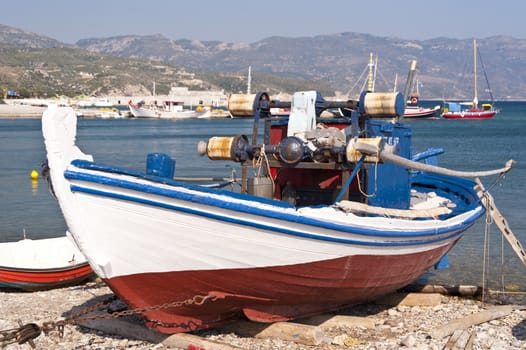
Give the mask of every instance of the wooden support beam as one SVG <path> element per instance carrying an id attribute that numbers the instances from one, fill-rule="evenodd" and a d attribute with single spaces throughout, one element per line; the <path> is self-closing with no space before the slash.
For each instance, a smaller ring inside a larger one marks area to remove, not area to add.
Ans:
<path id="1" fill-rule="evenodd" d="M 185 333 L 172 334 L 161 343 L 166 346 L 184 349 L 209 350 L 245 350 L 245 349 L 214 341 L 206 339 L 202 337 L 196 335 Z"/>
<path id="2" fill-rule="evenodd" d="M 434 306 L 439 305 L 442 301 L 442 295 L 438 293 L 393 293 L 380 298 L 374 301 L 374 303 L 379 305 L 396 306 Z"/>
<path id="3" fill-rule="evenodd" d="M 247 321 L 241 321 L 221 327 L 224 331 L 233 332 L 244 337 L 267 338 L 276 338 L 287 341 L 291 341 L 300 344 L 312 346 L 316 346 L 321 344 L 325 337 L 323 330 L 320 327 L 297 323 L 287 322 L 278 322 L 270 324 L 259 323 Z"/>
<path id="4" fill-rule="evenodd" d="M 493 220 L 504 236 L 508 241 L 515 252 L 523 264 L 526 266 L 526 253 L 523 248 L 521 244 L 512 231 L 509 226 L 506 219 L 504 217 L 496 207 L 494 201 L 494 199 L 491 194 L 487 192 L 480 180 L 477 177 L 475 180 L 477 184 L 475 187 L 477 194 L 481 200 L 481 202 L 484 206 L 491 216 Z"/>
<path id="5" fill-rule="evenodd" d="M 499 306 L 474 314 L 458 319 L 452 321 L 440 328 L 432 330 L 429 334 L 432 338 L 439 339 L 452 334 L 457 330 L 463 330 L 475 325 L 481 324 L 496 319 L 501 318 L 506 316 L 515 310 L 526 308 L 525 306 L 506 305 L 504 306 Z"/>
<path id="6" fill-rule="evenodd" d="M 465 330 L 456 330 L 445 345 L 443 350 L 471 350 L 473 347 L 474 338 L 472 333 Z"/>
<path id="7" fill-rule="evenodd" d="M 315 325 L 323 329 L 337 327 L 354 328 L 359 327 L 369 329 L 375 329 L 376 319 L 369 317 L 363 317 L 343 315 L 318 315 L 298 320 L 302 324 Z"/>

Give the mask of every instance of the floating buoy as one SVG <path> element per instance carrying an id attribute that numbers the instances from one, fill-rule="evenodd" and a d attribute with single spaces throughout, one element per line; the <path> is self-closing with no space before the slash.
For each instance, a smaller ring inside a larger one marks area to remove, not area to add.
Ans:
<path id="1" fill-rule="evenodd" d="M 34 180 L 38 179 L 39 175 L 39 173 L 35 170 L 33 169 L 30 174 L 31 179 Z"/>

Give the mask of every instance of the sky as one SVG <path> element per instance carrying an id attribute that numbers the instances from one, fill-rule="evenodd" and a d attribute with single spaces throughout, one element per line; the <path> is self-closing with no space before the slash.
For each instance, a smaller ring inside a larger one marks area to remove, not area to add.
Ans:
<path id="1" fill-rule="evenodd" d="M 458 39 L 476 38 L 480 39 L 497 35 L 507 35 L 519 39 L 526 39 L 526 0 L 516 0 L 323 0 L 319 1 L 299 0 L 265 0 L 260 2 L 247 0 L 75 0 L 3 0 L 0 7 L 0 24 L 9 26 L 47 36 L 62 42 L 73 44 L 80 39 L 91 38 L 102 38 L 124 35 L 146 35 L 161 34 L 170 39 L 215 40 L 227 42 L 245 42 L 250 43 L 273 36 L 298 37 L 353 32 L 406 39 L 421 40 L 443 37 Z"/>

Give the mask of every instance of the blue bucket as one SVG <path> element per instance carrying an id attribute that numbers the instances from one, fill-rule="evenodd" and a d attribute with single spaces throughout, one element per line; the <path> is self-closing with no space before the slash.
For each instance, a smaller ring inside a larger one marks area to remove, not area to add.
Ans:
<path id="1" fill-rule="evenodd" d="M 147 155 L 146 174 L 162 177 L 173 179 L 175 167 L 175 160 L 168 155 L 163 153 L 151 153 Z"/>

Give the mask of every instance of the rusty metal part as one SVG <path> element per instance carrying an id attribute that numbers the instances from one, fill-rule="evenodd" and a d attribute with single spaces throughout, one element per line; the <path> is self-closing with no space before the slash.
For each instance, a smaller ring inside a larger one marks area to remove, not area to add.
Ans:
<path id="1" fill-rule="evenodd" d="M 29 323 L 21 326 L 19 328 L 0 331 L 0 344 L 2 347 L 8 344 L 12 344 L 17 343 L 21 345 L 27 343 L 29 343 L 34 349 L 33 339 L 36 339 L 41 333 L 41 328 L 37 324 L 33 323 Z"/>

